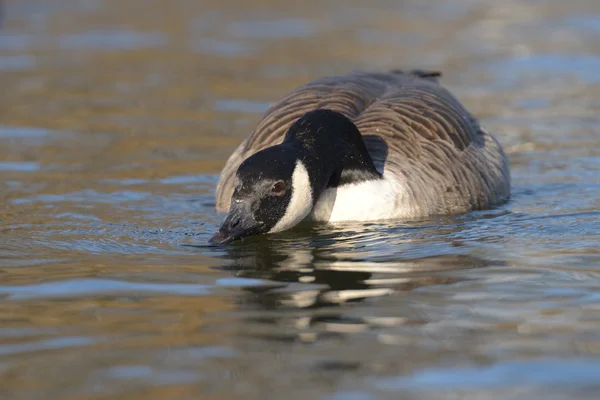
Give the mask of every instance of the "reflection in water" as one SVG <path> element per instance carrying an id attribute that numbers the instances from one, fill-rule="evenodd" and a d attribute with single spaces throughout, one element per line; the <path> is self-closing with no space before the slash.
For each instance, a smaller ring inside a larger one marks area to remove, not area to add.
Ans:
<path id="1" fill-rule="evenodd" d="M 406 316 L 380 317 L 373 316 L 349 317 L 340 307 L 347 304 L 356 304 L 377 298 L 404 293 L 427 286 L 453 284 L 465 279 L 451 274 L 455 271 L 486 267 L 491 262 L 468 254 L 455 254 L 404 259 L 393 256 L 388 259 L 370 260 L 367 252 L 360 252 L 361 245 L 370 242 L 376 236 L 381 238 L 379 227 L 369 229 L 352 224 L 338 226 L 333 230 L 325 224 L 304 227 L 284 234 L 253 238 L 225 247 L 226 254 L 222 258 L 230 261 L 229 265 L 219 268 L 233 273 L 239 277 L 259 279 L 279 283 L 246 287 L 239 301 L 245 309 L 260 309 L 281 312 L 268 317 L 263 315 L 246 319 L 253 331 L 244 331 L 244 336 L 253 335 L 264 339 L 282 341 L 298 340 L 312 342 L 320 338 L 359 332 L 380 326 L 397 326 L 405 324 L 418 324 L 423 322 Z M 348 238 L 352 238 L 353 252 L 347 252 Z M 312 310 L 311 314 L 299 313 L 295 310 Z"/>

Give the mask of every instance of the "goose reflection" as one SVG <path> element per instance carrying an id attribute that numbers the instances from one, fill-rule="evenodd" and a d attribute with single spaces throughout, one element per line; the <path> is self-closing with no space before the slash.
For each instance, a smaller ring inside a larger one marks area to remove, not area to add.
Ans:
<path id="1" fill-rule="evenodd" d="M 407 259 L 397 257 L 373 256 L 366 245 L 372 238 L 381 237 L 378 229 L 359 230 L 346 227 L 334 229 L 314 225 L 291 233 L 265 238 L 258 238 L 227 247 L 225 258 L 231 263 L 224 268 L 237 276 L 271 281 L 270 285 L 243 287 L 239 303 L 244 310 L 280 311 L 276 313 L 258 313 L 247 319 L 254 328 L 255 335 L 274 340 L 293 340 L 312 341 L 324 335 L 341 335 L 381 326 L 392 326 L 421 323 L 418 316 L 402 315 L 402 309 L 390 316 L 357 316 L 346 306 L 388 296 L 402 294 L 423 286 L 452 284 L 463 279 L 451 273 L 458 270 L 485 267 L 489 262 L 471 255 L 453 254 Z M 394 236 L 394 246 L 399 246 L 404 241 L 410 244 L 411 234 Z M 382 246 L 376 245 L 379 253 Z"/>

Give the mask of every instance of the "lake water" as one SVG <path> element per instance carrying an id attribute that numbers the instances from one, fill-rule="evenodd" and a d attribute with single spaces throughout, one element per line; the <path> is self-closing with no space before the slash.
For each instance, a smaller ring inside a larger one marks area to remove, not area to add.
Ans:
<path id="1" fill-rule="evenodd" d="M 326 1 L 60 0 L 4 0 L 0 32 L 0 398 L 9 400 L 154 399 L 316 399 L 339 400 L 404 399 L 597 399 L 600 390 L 600 2 L 593 0 L 549 1 L 536 0 Z M 235 146 L 249 133 L 268 105 L 297 85 L 317 77 L 363 69 L 382 70 L 413 67 L 443 70 L 443 83 L 500 139 L 512 161 L 513 199 L 498 209 L 407 224 L 381 223 L 303 226 L 296 230 L 223 247 L 205 245 L 223 217 L 214 211 L 214 192 L 220 169 Z"/>

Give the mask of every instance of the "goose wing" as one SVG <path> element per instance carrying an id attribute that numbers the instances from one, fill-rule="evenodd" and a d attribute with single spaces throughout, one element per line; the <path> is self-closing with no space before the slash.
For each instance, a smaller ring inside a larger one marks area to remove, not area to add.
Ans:
<path id="1" fill-rule="evenodd" d="M 319 108 L 326 108 L 342 113 L 355 122 L 362 135 L 375 165 L 380 171 L 407 185 L 408 195 L 398 200 L 415 204 L 398 205 L 414 209 L 409 214 L 413 216 L 460 211 L 464 208 L 474 208 L 476 202 L 480 206 L 488 203 L 489 190 L 482 194 L 485 179 L 467 173 L 470 169 L 479 168 L 477 152 L 468 152 L 469 147 L 483 148 L 489 139 L 478 123 L 448 91 L 436 82 L 440 73 L 416 70 L 409 72 L 395 71 L 388 73 L 358 73 L 318 79 L 297 88 L 272 105 L 261 119 L 253 133 L 241 143 L 228 160 L 221 174 L 217 190 L 217 210 L 226 211 L 229 207 L 235 173 L 241 162 L 253 154 L 267 147 L 281 143 L 289 127 L 306 112 Z M 460 171 L 461 167 L 466 163 L 465 172 Z"/>

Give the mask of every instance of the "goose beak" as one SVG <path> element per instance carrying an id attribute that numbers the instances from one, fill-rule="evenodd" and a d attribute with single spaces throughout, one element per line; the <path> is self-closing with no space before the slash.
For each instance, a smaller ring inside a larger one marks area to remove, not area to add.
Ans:
<path id="1" fill-rule="evenodd" d="M 218 244 L 227 244 L 235 240 L 258 233 L 259 229 L 263 224 L 255 220 L 248 206 L 234 204 L 229 213 L 216 234 L 209 239 L 209 243 Z"/>

